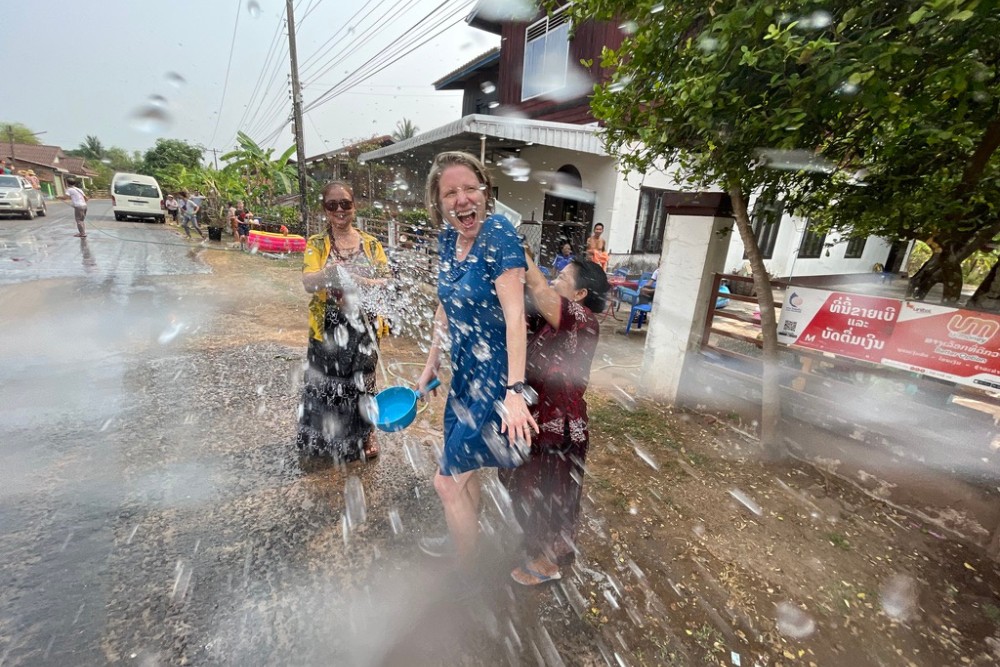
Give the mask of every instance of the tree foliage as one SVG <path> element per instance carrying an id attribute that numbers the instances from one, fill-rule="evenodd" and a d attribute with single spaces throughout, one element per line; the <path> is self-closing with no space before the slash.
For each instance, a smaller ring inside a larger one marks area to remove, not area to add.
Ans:
<path id="1" fill-rule="evenodd" d="M 0 141 L 9 143 L 12 139 L 14 143 L 33 145 L 39 145 L 40 141 L 33 131 L 21 123 L 12 123 L 0 122 Z"/>
<path id="2" fill-rule="evenodd" d="M 200 168 L 204 150 L 201 146 L 193 145 L 182 140 L 158 138 L 154 147 L 145 152 L 141 168 L 143 172 L 158 177 L 165 170 L 174 165 L 182 166 L 190 170 Z"/>
<path id="3" fill-rule="evenodd" d="M 391 135 L 394 140 L 398 142 L 415 136 L 419 132 L 419 128 L 408 119 L 404 117 L 404 118 L 396 123 L 396 128 Z"/>

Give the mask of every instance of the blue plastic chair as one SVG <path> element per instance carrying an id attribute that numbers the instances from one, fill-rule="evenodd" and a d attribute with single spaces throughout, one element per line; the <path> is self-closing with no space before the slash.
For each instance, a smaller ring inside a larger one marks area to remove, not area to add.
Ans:
<path id="1" fill-rule="evenodd" d="M 617 288 L 618 302 L 633 305 L 637 304 L 639 301 L 640 290 L 652 281 L 647 277 L 639 280 L 636 288 L 620 287 Z"/>
<path id="2" fill-rule="evenodd" d="M 626 327 L 625 334 L 629 334 L 633 323 L 638 317 L 637 328 L 640 328 L 648 315 L 650 314 L 652 305 L 651 303 L 645 303 L 641 304 L 634 304 L 631 309 Z"/>
<path id="3" fill-rule="evenodd" d="M 722 294 L 729 294 L 730 291 L 727 285 L 721 284 L 719 290 L 719 295 L 717 298 L 715 306 L 716 309 L 722 309 L 729 305 L 730 299 L 726 297 L 722 296 Z"/>

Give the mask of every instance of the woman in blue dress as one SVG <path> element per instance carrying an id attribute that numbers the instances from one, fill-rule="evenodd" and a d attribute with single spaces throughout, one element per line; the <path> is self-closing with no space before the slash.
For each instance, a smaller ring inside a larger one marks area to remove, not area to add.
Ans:
<path id="1" fill-rule="evenodd" d="M 427 207 L 433 222 L 448 225 L 439 237 L 438 307 L 435 316 L 431 350 L 417 385 L 422 391 L 439 372 L 442 351 L 447 344 L 451 359 L 452 380 L 444 417 L 444 450 L 434 485 L 441 500 L 455 553 L 463 563 L 471 564 L 477 541 L 480 486 L 477 470 L 486 467 L 512 467 L 518 465 L 530 448 L 532 429 L 538 430 L 525 401 L 526 334 L 524 300 L 525 258 L 523 248 L 512 224 L 503 216 L 491 213 L 494 203 L 491 176 L 479 160 L 464 152 L 448 152 L 437 155 L 429 175 L 426 190 Z"/>

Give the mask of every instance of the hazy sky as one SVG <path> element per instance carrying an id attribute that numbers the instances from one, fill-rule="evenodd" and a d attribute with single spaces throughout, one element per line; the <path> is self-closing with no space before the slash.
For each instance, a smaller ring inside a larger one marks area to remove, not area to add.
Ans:
<path id="1" fill-rule="evenodd" d="M 236 129 L 243 129 L 259 142 L 276 130 L 289 111 L 287 39 L 283 27 L 284 0 L 47 0 L 33 3 L 4 2 L 0 36 L 6 54 L 0 122 L 20 122 L 39 133 L 41 142 L 74 149 L 87 135 L 97 135 L 104 145 L 144 151 L 160 136 L 185 140 L 224 151 L 233 148 Z M 434 90 L 431 83 L 498 43 L 497 37 L 459 23 L 347 92 L 307 113 L 304 125 L 307 155 L 313 155 L 374 134 L 389 134 L 404 116 L 426 131 L 460 117 L 461 93 Z M 296 32 L 304 101 L 307 105 L 371 60 L 410 40 L 422 41 L 465 15 L 474 3 L 466 0 L 295 0 Z M 279 22 L 283 26 L 277 40 L 280 69 L 262 71 Z M 150 106 L 170 118 L 165 127 L 159 122 L 136 122 L 135 113 Z M 290 126 L 266 144 L 283 149 L 293 143 Z M 427 21 L 428 33 L 413 26 L 444 2 L 446 11 Z M 232 62 L 221 117 L 219 112 L 231 46 Z"/>

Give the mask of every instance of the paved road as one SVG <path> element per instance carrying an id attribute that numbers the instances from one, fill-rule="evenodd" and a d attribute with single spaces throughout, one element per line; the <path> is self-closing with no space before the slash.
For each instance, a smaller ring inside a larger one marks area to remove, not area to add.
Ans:
<path id="1" fill-rule="evenodd" d="M 430 485 L 434 427 L 429 421 L 384 444 L 379 462 L 304 476 L 291 448 L 304 348 L 304 300 L 293 265 L 186 241 L 170 226 L 113 221 L 107 202 L 92 202 L 87 240 L 76 239 L 69 207 L 53 203 L 48 217 L 32 221 L 0 220 L 0 613 L 0 665 L 199 664 L 494 664 L 542 655 L 557 665 L 556 643 L 565 656 L 593 656 L 580 621 L 565 609 L 517 601 L 498 581 L 506 578 L 508 550 L 492 548 L 483 557 L 487 580 L 475 595 L 447 569 L 420 556 L 414 546 L 415 535 L 443 530 L 441 512 Z M 489 488 L 483 519 L 495 547 L 509 537 L 503 495 Z M 350 478 L 360 479 L 366 500 L 347 503 L 343 494 Z M 394 359 L 420 358 L 415 346 L 393 350 Z"/>

